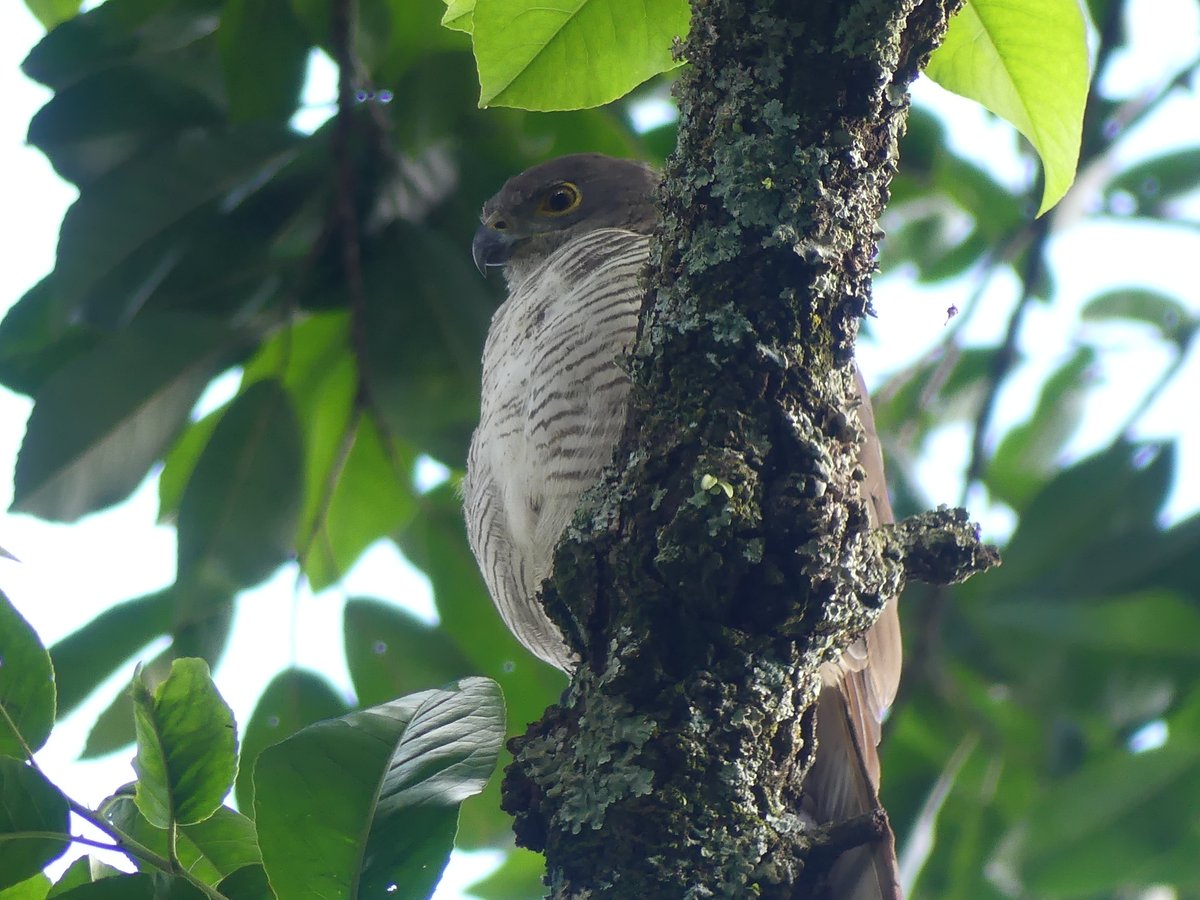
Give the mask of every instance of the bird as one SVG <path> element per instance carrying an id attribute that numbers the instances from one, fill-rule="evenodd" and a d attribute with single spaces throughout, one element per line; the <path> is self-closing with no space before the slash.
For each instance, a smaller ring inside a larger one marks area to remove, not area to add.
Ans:
<path id="1" fill-rule="evenodd" d="M 598 483 L 617 446 L 627 414 L 631 385 L 623 360 L 636 337 L 644 290 L 639 277 L 648 260 L 660 175 L 646 163 L 588 152 L 551 159 L 510 178 L 484 206 L 471 250 L 479 272 L 502 267 L 509 294 L 491 319 L 483 353 L 480 423 L 472 436 L 462 489 L 469 542 L 491 596 L 507 627 L 532 654 L 569 674 L 579 662 L 539 603 L 539 587 L 551 573 L 554 550 L 586 490 Z M 821 670 L 815 759 L 803 785 L 805 811 L 817 825 L 878 811 L 880 721 L 896 695 L 901 667 L 901 641 L 896 599 L 890 599 L 875 624 Z M 894 842 L 889 830 L 882 840 L 844 852 L 831 868 L 822 896 L 835 900 L 900 900 Z M 856 366 L 859 419 L 865 436 L 859 460 L 865 474 L 860 489 L 874 527 L 892 522 L 881 449 L 867 392 Z"/>

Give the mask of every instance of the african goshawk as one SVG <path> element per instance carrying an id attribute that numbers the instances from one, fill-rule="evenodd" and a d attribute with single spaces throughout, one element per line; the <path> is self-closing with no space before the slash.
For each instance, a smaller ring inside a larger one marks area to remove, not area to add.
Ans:
<path id="1" fill-rule="evenodd" d="M 554 159 L 512 178 L 485 206 L 472 251 L 478 267 L 503 266 L 510 294 L 493 318 L 484 351 L 481 420 L 471 443 L 464 492 L 469 539 L 494 602 L 511 631 L 531 652 L 567 673 L 575 666 L 574 656 L 540 606 L 537 592 L 551 570 L 554 549 L 583 495 L 610 462 L 625 419 L 630 384 L 620 361 L 635 337 L 642 298 L 639 275 L 647 260 L 658 175 L 645 164 L 590 153 Z M 894 698 L 900 674 L 901 648 L 896 602 L 891 600 L 874 626 L 822 671 L 825 686 L 818 705 L 818 754 L 804 785 L 806 809 L 816 823 L 838 821 L 878 808 L 880 718 Z M 826 893 L 837 900 L 898 899 L 894 848 L 890 839 L 845 853 L 834 867 Z M 893 521 L 870 405 L 859 377 L 859 414 L 866 436 L 860 459 L 867 476 L 862 485 L 874 525 Z"/>

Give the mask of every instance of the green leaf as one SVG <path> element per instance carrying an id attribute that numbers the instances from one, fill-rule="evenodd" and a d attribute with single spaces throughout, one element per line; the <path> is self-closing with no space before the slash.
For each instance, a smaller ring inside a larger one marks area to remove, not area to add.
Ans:
<path id="1" fill-rule="evenodd" d="M 89 856 L 81 856 L 71 863 L 49 890 L 46 896 L 50 898 L 54 898 L 74 888 L 84 884 L 89 884 L 94 880 L 92 871 L 93 857 Z"/>
<path id="2" fill-rule="evenodd" d="M 87 189 L 88 185 L 144 150 L 149 146 L 172 138 L 184 129 L 219 127 L 225 118 L 219 104 L 200 90 L 167 76 L 164 72 L 134 65 L 123 65 L 110 68 L 60 90 L 34 115 L 29 126 L 28 141 L 43 151 L 63 178 Z"/>
<path id="3" fill-rule="evenodd" d="M 51 277 L 47 276 L 27 291 L 9 310 L 0 323 L 0 382 L 15 391 L 31 396 L 37 394 L 50 376 L 68 362 L 95 346 L 101 336 L 88 326 L 70 320 L 58 302 Z"/>
<path id="4" fill-rule="evenodd" d="M 196 421 L 190 423 L 163 457 L 163 466 L 159 476 L 158 492 L 159 496 L 159 523 L 172 523 L 176 521 L 181 500 L 201 454 L 211 438 L 219 421 L 230 405 L 226 404 Z"/>
<path id="5" fill-rule="evenodd" d="M 1194 637 L 1200 633 L 1200 613 L 1195 604 L 1174 594 L 1164 593 L 1064 601 L 1007 599 L 982 604 L 976 612 L 985 628 L 996 629 L 996 634 L 1008 634 L 1010 640 L 1023 642 L 1035 637 L 1063 647 L 1074 645 L 1092 646 L 1113 654 L 1191 659 L 1200 658 L 1200 644 Z"/>
<path id="6" fill-rule="evenodd" d="M 224 72 L 232 120 L 239 122 L 262 120 L 287 121 L 295 110 L 303 81 L 309 46 L 305 31 L 294 15 L 291 0 L 226 0 L 222 7 L 221 22 L 217 32 L 221 63 Z"/>
<path id="7" fill-rule="evenodd" d="M 48 31 L 58 24 L 75 16 L 78 12 L 81 5 L 81 0 L 25 0 L 25 4 L 29 10 Z"/>
<path id="8" fill-rule="evenodd" d="M 1078 160 L 1084 112 L 1090 80 L 1085 21 L 1077 0 L 969 0 L 951 22 L 943 43 L 933 55 L 925 72 L 944 88 L 974 100 L 1013 125 L 1032 144 L 1043 161 L 1045 182 L 1039 215 L 1054 206 L 1072 185 Z"/>
<path id="9" fill-rule="evenodd" d="M 996 449 L 988 466 L 985 481 L 993 497 L 1007 504 L 1019 513 L 1061 463 L 1060 456 L 1064 446 L 1079 425 L 1091 380 L 1089 374 L 1096 361 L 1096 352 L 1090 346 L 1083 346 L 1043 384 L 1036 408 L 1027 422 L 1009 431 Z"/>
<path id="10" fill-rule="evenodd" d="M 50 880 L 41 872 L 28 879 L 4 889 L 0 889 L 0 900 L 45 900 L 51 887 Z"/>
<path id="11" fill-rule="evenodd" d="M 1195 797 L 1200 788 L 1200 742 L 1196 738 L 1194 714 L 1200 705 L 1194 692 L 1185 708 L 1170 720 L 1171 739 L 1161 748 L 1137 754 L 1115 749 L 1088 763 L 1076 773 L 1043 791 L 1028 812 L 1022 869 L 1032 896 L 1063 897 L 1108 893 L 1124 885 L 1179 882 L 1183 885 L 1197 884 L 1194 848 L 1187 836 L 1195 828 Z"/>
<path id="12" fill-rule="evenodd" d="M 61 302 L 68 308 L 76 308 L 93 286 L 164 230 L 207 203 L 222 200 L 232 206 L 267 181 L 266 177 L 296 156 L 298 137 L 285 129 L 261 127 L 213 133 L 193 133 L 162 145 L 95 181 L 67 211 L 61 227 L 54 281 Z"/>
<path id="13" fill-rule="evenodd" d="M 1143 214 L 1159 214 L 1165 204 L 1200 189 L 1200 148 L 1194 147 L 1162 154 L 1137 164 L 1117 175 L 1109 185 L 1109 191 L 1124 191 L 1138 200 L 1139 211 Z"/>
<path id="14" fill-rule="evenodd" d="M 206 900 L 201 891 L 189 882 L 181 878 L 169 877 L 161 873 L 128 875 L 116 874 L 73 889 L 61 895 L 62 900 Z"/>
<path id="15" fill-rule="evenodd" d="M 1081 315 L 1084 321 L 1102 321 L 1112 319 L 1121 319 L 1141 322 L 1151 325 L 1166 339 L 1184 344 L 1188 335 L 1196 328 L 1196 320 L 1181 301 L 1151 289 L 1131 287 L 1107 291 L 1090 300 L 1083 308 Z"/>
<path id="16" fill-rule="evenodd" d="M 40 772 L 14 758 L 0 755 L 0 888 L 8 888 L 32 877 L 64 852 L 68 846 L 69 813 L 67 800 Z M 31 836 L 35 834 L 59 834 L 63 837 Z"/>
<path id="17" fill-rule="evenodd" d="M 473 15 L 476 0 L 444 0 L 447 8 L 441 20 L 441 26 L 469 34 L 473 31 Z"/>
<path id="18" fill-rule="evenodd" d="M 219 893 L 229 900 L 276 900 L 276 896 L 271 889 L 265 870 L 260 863 L 240 868 L 222 880 L 217 886 Z"/>
<path id="19" fill-rule="evenodd" d="M 213 815 L 200 822 L 178 828 L 176 840 L 176 854 L 183 868 L 206 884 L 214 885 L 227 876 L 241 869 L 261 862 L 254 825 L 249 818 L 225 806 L 220 806 Z M 101 814 L 119 830 L 161 856 L 170 856 L 168 832 L 149 823 L 141 813 L 132 794 L 132 785 L 127 785 L 101 805 Z M 143 871 L 154 872 L 153 867 L 134 860 Z"/>
<path id="20" fill-rule="evenodd" d="M 55 668 L 58 694 L 58 715 L 63 716 L 72 711 L 91 694 L 93 690 L 135 653 L 155 638 L 170 631 L 173 624 L 173 589 L 168 589 L 115 605 L 69 635 L 50 648 L 50 656 Z"/>
<path id="21" fill-rule="evenodd" d="M 232 601 L 228 595 L 210 595 L 177 584 L 171 590 L 174 601 L 173 615 L 175 619 L 171 646 L 141 668 L 143 680 L 155 686 L 167 677 L 173 660 L 185 657 L 199 657 L 207 661 L 211 668 L 218 661 L 228 642 L 232 617 Z M 99 757 L 123 748 L 134 742 L 136 738 L 132 698 L 127 687 L 122 689 L 100 715 L 89 733 L 81 757 L 85 759 Z"/>
<path id="22" fill-rule="evenodd" d="M 481 900 L 523 900 L 541 895 L 545 890 L 543 879 L 546 873 L 545 857 L 541 854 L 520 848 L 513 848 L 508 853 L 501 867 L 481 880 L 470 885 L 467 890 L 470 895 Z"/>
<path id="23" fill-rule="evenodd" d="M 239 808 L 249 811 L 254 809 L 254 784 L 253 775 L 258 757 L 264 749 L 283 740 L 315 722 L 340 716 L 348 711 L 348 704 L 328 682 L 318 674 L 292 667 L 277 674 L 263 691 L 244 730 L 238 774 L 235 784 L 235 794 Z"/>
<path id="24" fill-rule="evenodd" d="M 13 509 L 58 521 L 74 521 L 81 516 L 124 499 L 137 486 L 180 429 L 204 388 L 235 340 L 225 323 L 192 315 L 165 313 L 140 317 L 131 326 L 63 366 L 40 389 L 16 465 Z"/>
<path id="25" fill-rule="evenodd" d="M 226 411 L 197 463 L 180 504 L 178 520 L 179 577 L 198 578 L 209 584 L 237 587 L 253 585 L 268 576 L 292 554 L 300 504 L 301 460 L 299 429 L 289 398 L 277 382 L 265 380 L 249 387 Z"/>
<path id="26" fill-rule="evenodd" d="M 56 699 L 54 677 L 50 657 L 34 631 L 4 594 L 0 591 L 0 709 L 4 710 L 0 722 L 0 754 L 24 759 L 23 743 L 36 752 L 46 742 L 54 723 Z"/>
<path id="27" fill-rule="evenodd" d="M 673 42 L 686 36 L 691 12 L 686 0 L 650 0 L 634 5 L 618 0 L 476 0 L 472 35 L 481 88 L 479 106 L 509 106 L 535 110 L 563 110 L 598 106 L 617 99 L 651 77 L 681 64 L 672 58 Z"/>
<path id="28" fill-rule="evenodd" d="M 463 677 L 473 670 L 473 666 L 444 630 L 426 625 L 404 610 L 376 600 L 355 598 L 348 601 L 344 610 L 344 637 L 346 661 L 360 706 L 372 706 L 401 695 Z"/>
<path id="29" fill-rule="evenodd" d="M 261 753 L 255 770 L 255 808 L 264 863 L 275 891 L 285 899 L 384 896 L 400 884 L 409 896 L 423 896 L 437 884 L 452 847 L 459 803 L 482 789 L 495 765 L 504 730 L 503 704 L 498 685 L 488 679 L 470 678 L 441 690 L 427 691 L 310 727 Z"/>
<path id="30" fill-rule="evenodd" d="M 215 688 L 204 660 L 188 658 L 173 661 L 170 674 L 152 693 L 138 673 L 132 687 L 138 750 L 133 766 L 138 776 L 136 800 L 139 808 L 150 823 L 160 828 L 198 823 L 214 813 L 233 784 L 236 768 L 236 733 L 231 711 Z"/>
<path id="31" fill-rule="evenodd" d="M 312 531 L 304 533 L 306 552 L 302 553 L 302 566 L 313 590 L 319 591 L 337 582 L 371 544 L 406 524 L 416 511 L 416 502 L 408 478 L 413 462 L 413 453 L 405 447 L 386 446 L 380 431 L 371 418 L 361 414 L 354 430 L 348 452 L 339 470 L 335 468 L 330 474 L 336 476 L 336 482 L 328 497 L 327 506 L 312 524 Z M 389 457 L 389 448 L 396 458 Z"/>

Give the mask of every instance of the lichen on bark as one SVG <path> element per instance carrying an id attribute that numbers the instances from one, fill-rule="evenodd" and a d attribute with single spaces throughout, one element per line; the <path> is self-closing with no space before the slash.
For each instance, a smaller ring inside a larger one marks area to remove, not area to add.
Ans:
<path id="1" fill-rule="evenodd" d="M 797 813 L 801 784 L 811 760 L 819 665 L 869 625 L 908 575 L 965 575 L 989 561 L 963 521 L 935 517 L 872 532 L 856 484 L 860 430 L 851 409 L 853 344 L 859 320 L 868 310 L 878 230 L 907 109 L 907 86 L 942 35 L 956 0 L 828 0 L 757 2 L 694 0 L 692 29 L 681 51 L 690 64 L 675 90 L 681 113 L 678 150 L 667 165 L 640 338 L 631 366 L 636 392 L 627 430 L 608 481 L 590 493 L 559 551 L 543 602 L 583 661 L 562 701 L 511 746 L 516 760 L 505 778 L 505 807 L 516 816 L 519 841 L 547 853 L 549 882 L 555 897 L 805 897 L 844 844 L 878 835 L 878 823 L 862 822 L 826 829 L 805 828 Z"/>

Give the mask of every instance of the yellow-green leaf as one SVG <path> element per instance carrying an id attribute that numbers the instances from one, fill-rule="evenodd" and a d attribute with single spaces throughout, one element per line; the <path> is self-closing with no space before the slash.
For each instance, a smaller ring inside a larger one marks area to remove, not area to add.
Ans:
<path id="1" fill-rule="evenodd" d="M 494 105 L 546 111 L 595 107 L 619 98 L 644 81 L 679 64 L 672 56 L 673 41 L 687 33 L 690 11 L 687 0 L 647 0 L 633 5 L 623 0 L 475 0 L 472 38 L 481 84 L 480 108 Z"/>
<path id="2" fill-rule="evenodd" d="M 1074 180 L 1089 80 L 1089 68 L 1084 18 L 1077 0 L 968 0 L 958 15 L 952 20 L 943 45 L 933 54 L 926 73 L 944 88 L 974 100 L 1012 124 L 1031 143 L 1043 161 L 1045 181 L 1039 216 L 1060 200 Z"/>

